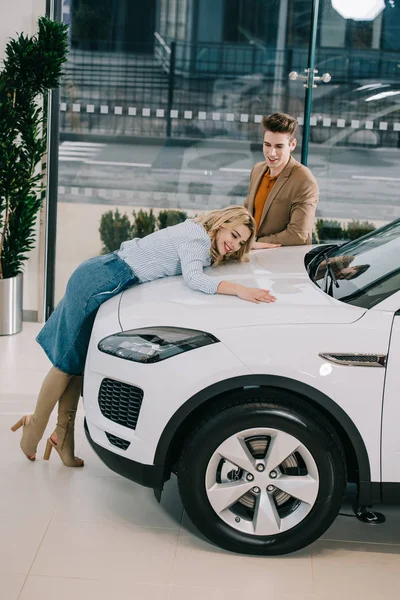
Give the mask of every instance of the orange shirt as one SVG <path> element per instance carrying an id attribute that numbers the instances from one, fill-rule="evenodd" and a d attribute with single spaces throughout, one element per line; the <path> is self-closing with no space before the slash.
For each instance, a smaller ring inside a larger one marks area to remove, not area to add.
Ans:
<path id="1" fill-rule="evenodd" d="M 271 178 L 269 168 L 263 177 L 257 190 L 254 202 L 254 214 L 253 214 L 256 224 L 256 230 L 258 230 L 260 224 L 261 218 L 265 203 L 272 188 L 276 181 L 277 177 L 272 177 Z"/>

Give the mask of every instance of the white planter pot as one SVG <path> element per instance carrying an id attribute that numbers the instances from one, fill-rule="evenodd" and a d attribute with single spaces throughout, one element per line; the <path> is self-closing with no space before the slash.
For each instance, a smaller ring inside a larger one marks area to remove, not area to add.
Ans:
<path id="1" fill-rule="evenodd" d="M 22 328 L 22 310 L 23 288 L 23 274 L 18 274 L 17 276 L 0 280 L 0 335 L 11 335 L 20 332 Z"/>

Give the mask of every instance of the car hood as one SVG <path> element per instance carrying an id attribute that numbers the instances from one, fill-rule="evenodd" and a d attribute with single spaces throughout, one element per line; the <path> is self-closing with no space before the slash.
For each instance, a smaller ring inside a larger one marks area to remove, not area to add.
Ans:
<path id="1" fill-rule="evenodd" d="M 345 304 L 328 296 L 310 280 L 304 265 L 305 254 L 310 250 L 310 246 L 302 246 L 255 251 L 251 253 L 251 261 L 247 263 L 234 263 L 205 269 L 206 274 L 220 280 L 228 280 L 248 286 L 269 289 L 278 299 L 274 304 L 256 304 L 244 301 L 236 297 L 219 295 L 209 295 L 191 290 L 185 283 L 181 276 L 165 278 L 133 287 L 123 292 L 119 309 L 119 316 L 122 330 L 159 325 L 179 326 L 211 331 L 228 328 L 256 325 L 268 325 L 312 323 L 348 323 L 356 321 L 365 313 L 365 309 Z"/>

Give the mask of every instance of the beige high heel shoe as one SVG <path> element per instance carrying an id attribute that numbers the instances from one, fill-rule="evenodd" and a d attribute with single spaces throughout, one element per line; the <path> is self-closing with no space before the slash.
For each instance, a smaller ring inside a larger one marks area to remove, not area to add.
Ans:
<path id="1" fill-rule="evenodd" d="M 71 444 L 71 436 L 68 436 L 68 428 L 63 440 L 60 444 L 59 438 L 60 439 L 57 433 L 57 443 L 50 437 L 47 441 L 45 450 L 44 455 L 44 460 L 49 460 L 53 447 L 57 451 L 63 464 L 68 467 L 84 467 L 84 461 L 78 457 L 74 456 L 74 445 L 73 440 Z"/>
<path id="2" fill-rule="evenodd" d="M 84 461 L 74 455 L 74 430 L 75 420 L 82 384 L 82 376 L 73 376 L 68 386 L 60 399 L 58 407 L 58 416 L 56 428 L 53 434 L 47 441 L 46 447 L 44 455 L 44 460 L 49 460 L 53 447 L 57 452 L 64 465 L 70 467 L 84 467 Z"/>
<path id="3" fill-rule="evenodd" d="M 84 463 L 82 459 L 74 455 L 73 447 L 69 444 L 65 445 L 65 439 L 62 445 L 59 445 L 59 443 L 54 441 L 50 436 L 46 443 L 46 448 L 43 456 L 44 460 L 49 460 L 51 452 L 53 449 L 57 451 L 59 456 L 66 467 L 83 467 L 85 463 Z"/>
<path id="4" fill-rule="evenodd" d="M 20 443 L 21 448 L 27 458 L 31 461 L 36 460 L 37 446 L 42 438 L 52 411 L 59 400 L 61 401 L 64 397 L 71 403 L 74 398 L 70 399 L 69 395 L 66 391 L 70 386 L 73 376 L 62 372 L 53 366 L 43 381 L 37 400 L 35 409 L 33 414 L 24 416 L 10 428 L 14 432 L 23 427 L 23 431 Z M 64 423 L 67 423 L 68 419 L 66 417 Z M 73 389 L 76 397 L 75 387 Z"/>
<path id="5" fill-rule="evenodd" d="M 37 445 L 42 435 L 38 433 L 38 429 L 42 429 L 37 427 L 36 427 L 33 419 L 33 415 L 25 415 L 20 419 L 11 427 L 11 431 L 15 432 L 23 426 L 23 431 L 20 443 L 20 447 L 27 458 L 32 462 L 36 460 Z"/>

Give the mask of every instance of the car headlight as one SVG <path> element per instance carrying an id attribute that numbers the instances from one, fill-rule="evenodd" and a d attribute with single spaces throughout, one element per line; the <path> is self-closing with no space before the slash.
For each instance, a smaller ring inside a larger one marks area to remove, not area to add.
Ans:
<path id="1" fill-rule="evenodd" d="M 101 352 L 123 359 L 141 363 L 154 363 L 191 350 L 219 342 L 219 340 L 209 333 L 191 329 L 172 327 L 151 327 L 131 330 L 114 334 L 105 338 L 99 342 L 98 347 Z"/>

